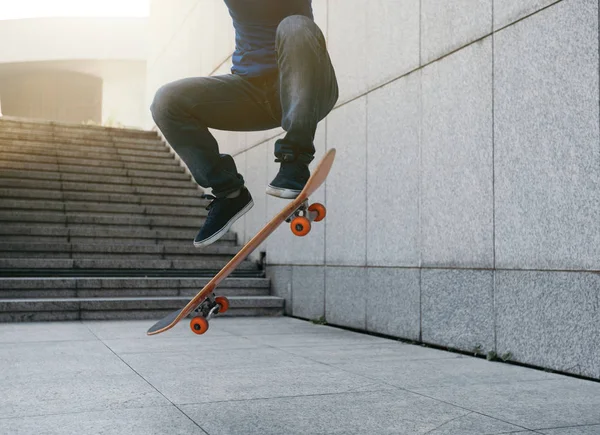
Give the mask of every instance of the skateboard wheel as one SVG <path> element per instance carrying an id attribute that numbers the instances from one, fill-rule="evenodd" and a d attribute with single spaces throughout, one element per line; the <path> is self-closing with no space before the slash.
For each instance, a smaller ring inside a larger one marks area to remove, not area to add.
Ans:
<path id="1" fill-rule="evenodd" d="M 310 220 L 305 217 L 301 216 L 293 219 L 290 225 L 293 233 L 294 234 L 301 237 L 307 235 L 311 229 L 311 225 Z"/>
<path id="2" fill-rule="evenodd" d="M 220 313 L 225 313 L 229 308 L 229 301 L 226 297 L 222 296 L 220 296 L 215 298 L 215 302 L 220 305 L 219 312 Z"/>
<path id="3" fill-rule="evenodd" d="M 318 222 L 324 219 L 326 215 L 326 210 L 325 206 L 319 203 L 315 203 L 310 206 L 309 206 L 308 210 L 312 212 L 316 212 L 317 214 L 316 218 L 313 221 Z"/>
<path id="4" fill-rule="evenodd" d="M 200 335 L 205 333 L 208 329 L 209 328 L 209 324 L 207 320 L 203 317 L 198 316 L 193 318 L 190 322 L 190 327 L 192 331 L 196 334 Z"/>

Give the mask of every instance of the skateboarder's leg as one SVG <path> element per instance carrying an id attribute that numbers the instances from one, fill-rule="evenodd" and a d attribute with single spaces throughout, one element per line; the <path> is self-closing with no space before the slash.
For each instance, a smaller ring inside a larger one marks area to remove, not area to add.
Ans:
<path id="1" fill-rule="evenodd" d="M 194 246 L 201 247 L 213 243 L 225 234 L 232 224 L 253 206 L 252 196 L 244 186 L 243 176 L 238 173 L 234 160 L 230 155 L 220 153 L 218 145 L 209 128 L 232 131 L 249 131 L 270 129 L 279 125 L 266 102 L 268 98 L 263 87 L 258 86 L 250 80 L 234 75 L 223 76 L 182 79 L 163 86 L 157 92 L 151 107 L 152 116 L 167 140 L 188 167 L 193 177 L 199 185 L 206 188 L 210 187 L 214 196 L 209 208 L 209 213 L 204 224 L 194 239 Z"/>
<path id="2" fill-rule="evenodd" d="M 244 183 L 243 176 L 239 174 L 232 157 L 226 154 L 220 154 L 217 142 L 208 128 L 231 131 L 249 131 L 270 129 L 279 125 L 265 102 L 267 98 L 263 89 L 237 75 L 230 74 L 222 76 L 190 78 L 181 79 L 162 86 L 157 92 L 151 107 L 153 119 L 169 143 L 186 164 L 197 183 L 202 187 L 211 188 L 215 197 L 223 197 L 239 189 Z"/>
<path id="3" fill-rule="evenodd" d="M 267 192 L 272 195 L 293 199 L 301 190 L 309 176 L 308 164 L 313 160 L 315 151 L 313 142 L 317 124 L 331 111 L 338 99 L 338 87 L 335 72 L 328 53 L 324 36 L 316 23 L 304 16 L 289 16 L 281 22 L 277 31 L 276 48 L 278 56 L 279 76 L 279 87 L 281 107 L 281 122 L 283 129 L 287 132 L 284 138 L 278 140 L 275 145 L 275 155 L 282 164 L 279 174 L 269 185 Z"/>

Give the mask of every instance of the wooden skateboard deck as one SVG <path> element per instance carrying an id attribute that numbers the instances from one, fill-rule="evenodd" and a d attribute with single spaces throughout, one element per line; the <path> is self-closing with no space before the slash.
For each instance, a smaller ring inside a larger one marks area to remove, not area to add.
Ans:
<path id="1" fill-rule="evenodd" d="M 204 333 L 208 328 L 208 320 L 213 316 L 228 309 L 229 303 L 225 297 L 214 297 L 214 289 L 271 234 L 285 221 L 290 221 L 292 232 L 299 236 L 304 236 L 310 231 L 311 221 L 321 221 L 325 216 L 325 207 L 320 204 L 314 204 L 308 207 L 308 198 L 323 184 L 331 169 L 336 153 L 336 149 L 330 149 L 326 153 L 313 172 L 300 194 L 269 222 L 249 241 L 243 247 L 204 288 L 181 309 L 170 314 L 157 322 L 147 331 L 147 335 L 155 335 L 167 331 L 173 327 L 180 321 L 198 309 L 199 315 L 193 318 L 190 324 L 192 331 L 198 334 Z"/>

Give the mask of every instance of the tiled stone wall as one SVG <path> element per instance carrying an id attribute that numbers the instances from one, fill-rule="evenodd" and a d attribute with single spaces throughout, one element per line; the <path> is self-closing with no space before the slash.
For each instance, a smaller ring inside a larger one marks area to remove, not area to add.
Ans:
<path id="1" fill-rule="evenodd" d="M 325 316 L 329 323 L 470 351 L 509 353 L 517 361 L 600 379 L 600 182 L 598 0 L 465 0 L 446 2 L 431 0 L 313 0 L 317 22 L 324 32 L 340 84 L 340 98 L 334 111 L 320 124 L 315 143 L 318 160 L 325 149 L 335 147 L 338 151 L 332 174 L 313 200 L 326 202 L 329 217 L 306 238 L 295 238 L 284 225 L 260 248 L 266 250 L 273 292 L 286 298 L 288 314 L 310 319 Z M 227 73 L 233 42 L 231 24 L 222 0 L 180 0 L 177 19 L 172 11 L 155 18 L 161 46 L 150 63 L 150 84 L 192 74 Z M 257 204 L 235 227 L 241 239 L 247 240 L 283 206 L 281 200 L 264 196 L 265 184 L 276 174 L 272 143 L 282 132 L 281 128 L 266 132 L 240 133 L 215 132 L 224 151 L 233 153 Z"/>

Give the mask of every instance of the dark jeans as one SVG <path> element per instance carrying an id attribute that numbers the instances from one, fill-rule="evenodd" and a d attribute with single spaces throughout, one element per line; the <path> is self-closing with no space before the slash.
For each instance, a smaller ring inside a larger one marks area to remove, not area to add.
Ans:
<path id="1" fill-rule="evenodd" d="M 237 190 L 244 185 L 243 176 L 238 173 L 234 160 L 230 155 L 220 153 L 218 145 L 209 128 L 231 131 L 255 131 L 271 129 L 281 126 L 286 132 L 285 137 L 276 141 L 274 153 L 276 157 L 289 156 L 309 162 L 314 158 L 315 149 L 313 143 L 317 125 L 333 108 L 338 98 L 337 81 L 322 32 L 313 21 L 303 16 L 289 16 L 281 22 L 277 30 L 276 46 L 278 61 L 278 72 L 262 77 L 248 78 L 232 74 L 219 76 L 182 79 L 162 86 L 158 91 L 151 106 L 153 119 L 169 143 L 186 164 L 198 184 L 203 187 L 212 189 L 214 196 L 221 197 Z"/>

